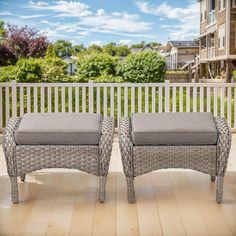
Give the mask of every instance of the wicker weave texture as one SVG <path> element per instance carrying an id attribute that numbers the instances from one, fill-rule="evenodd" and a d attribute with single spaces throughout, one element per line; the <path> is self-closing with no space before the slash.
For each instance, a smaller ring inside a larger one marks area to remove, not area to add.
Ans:
<path id="1" fill-rule="evenodd" d="M 133 149 L 133 157 L 134 175 L 135 177 L 156 170 L 160 169 L 173 168 L 181 168 L 190 169 L 198 171 L 215 176 L 216 174 L 216 146 L 149 146 L 135 146 Z"/>
<path id="2" fill-rule="evenodd" d="M 218 139 L 217 144 L 208 146 L 204 145 L 200 146 L 167 146 L 169 145 L 161 146 L 134 146 L 132 140 L 132 126 L 130 118 L 122 118 L 120 121 L 120 127 L 119 142 L 124 172 L 127 179 L 128 202 L 133 203 L 135 200 L 133 178 L 138 176 L 155 170 L 167 168 L 181 168 L 192 169 L 210 175 L 213 181 L 217 176 L 216 199 L 218 203 L 222 203 L 223 193 L 223 186 L 225 171 L 226 173 L 228 159 L 231 146 L 231 131 L 225 119 L 221 117 L 215 117 L 215 124 L 218 131 Z"/>
<path id="3" fill-rule="evenodd" d="M 25 145 L 17 145 L 16 148 L 17 175 L 18 177 L 22 173 L 30 173 L 30 172 L 48 168 L 61 168 L 76 169 L 92 174 L 99 176 L 100 175 L 99 168 L 99 157 L 98 159 L 99 147 L 97 146 L 88 146 L 52 145 L 37 145 L 33 146 Z"/>
<path id="4" fill-rule="evenodd" d="M 14 134 L 22 118 L 16 117 L 10 119 L 4 132 L 3 147 L 6 160 L 8 173 L 11 178 L 12 190 L 12 201 L 16 204 L 18 201 L 17 176 L 20 176 L 23 181 L 26 173 L 47 168 L 62 168 L 77 169 L 100 177 L 100 185 L 99 198 L 101 202 L 105 202 L 105 188 L 106 180 L 109 168 L 110 159 L 112 148 L 114 129 L 113 118 L 106 118 L 102 121 L 101 128 L 101 133 L 99 145 L 83 145 L 79 146 L 73 145 L 18 145 L 15 143 Z"/>

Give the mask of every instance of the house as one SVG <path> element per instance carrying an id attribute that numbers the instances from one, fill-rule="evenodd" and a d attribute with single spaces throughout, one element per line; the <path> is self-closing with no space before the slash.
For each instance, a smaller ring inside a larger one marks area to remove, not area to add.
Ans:
<path id="1" fill-rule="evenodd" d="M 166 62 L 166 68 L 168 69 L 172 68 L 171 67 L 170 52 L 168 52 L 166 51 L 166 47 L 165 45 L 161 45 L 161 46 L 154 47 L 154 50 L 159 53 L 163 58 L 164 56 L 164 58 Z"/>
<path id="2" fill-rule="evenodd" d="M 75 74 L 77 67 L 77 62 L 78 58 L 74 56 L 65 56 L 63 59 L 64 62 L 68 65 L 67 70 L 68 74 L 73 75 Z"/>
<path id="3" fill-rule="evenodd" d="M 169 41 L 166 46 L 165 52 L 168 53 L 170 58 L 168 59 L 170 60 L 169 65 L 169 69 L 178 69 L 182 67 L 188 63 L 194 61 L 194 60 L 199 53 L 199 46 L 197 41 Z"/>
<path id="4" fill-rule="evenodd" d="M 200 3 L 200 36 L 199 40 L 200 54 L 200 76 L 205 76 L 208 78 L 213 78 L 217 76 L 225 74 L 225 76 L 228 82 L 231 80 L 232 70 L 236 68 L 236 0 L 198 0 Z"/>

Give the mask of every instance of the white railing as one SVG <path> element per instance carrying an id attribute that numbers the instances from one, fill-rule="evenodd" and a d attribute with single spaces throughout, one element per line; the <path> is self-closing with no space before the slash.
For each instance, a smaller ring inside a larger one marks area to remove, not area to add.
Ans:
<path id="1" fill-rule="evenodd" d="M 212 47 L 208 48 L 208 59 L 214 58 L 215 56 L 215 47 Z"/>
<path id="2" fill-rule="evenodd" d="M 198 112 L 211 111 L 215 117 L 219 115 L 225 117 L 232 128 L 236 128 L 236 84 L 222 83 L 171 83 L 167 81 L 164 83 L 149 83 L 141 84 L 119 83 L 95 83 L 91 82 L 87 83 L 17 83 L 14 81 L 11 83 L 0 83 L 0 129 L 5 127 L 7 120 L 13 116 L 21 116 L 25 113 L 36 112 L 80 112 L 101 113 L 105 116 L 111 116 L 115 118 L 117 124 L 120 117 L 127 116 L 134 112 Z"/>
<path id="3" fill-rule="evenodd" d="M 207 59 L 207 49 L 200 49 L 200 59 L 202 60 Z"/>

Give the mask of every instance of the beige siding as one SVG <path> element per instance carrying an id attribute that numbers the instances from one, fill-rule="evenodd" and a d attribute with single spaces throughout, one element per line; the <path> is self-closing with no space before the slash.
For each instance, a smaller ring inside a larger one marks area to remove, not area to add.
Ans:
<path id="1" fill-rule="evenodd" d="M 232 8 L 231 11 L 231 15 L 230 19 L 231 17 L 230 30 L 230 54 L 236 55 L 236 8 Z"/>
<path id="2" fill-rule="evenodd" d="M 206 33 L 206 20 L 204 23 L 203 21 L 200 25 L 200 32 L 202 35 L 205 31 Z"/>
<path id="3" fill-rule="evenodd" d="M 222 24 L 226 22 L 226 10 L 224 10 L 220 12 L 219 11 L 217 23 L 220 24 Z"/>

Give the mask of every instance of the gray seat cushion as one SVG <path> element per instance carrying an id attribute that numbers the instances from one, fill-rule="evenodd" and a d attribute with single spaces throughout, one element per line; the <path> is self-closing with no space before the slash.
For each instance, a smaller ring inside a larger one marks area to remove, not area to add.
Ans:
<path id="1" fill-rule="evenodd" d="M 40 145 L 38 144 L 73 145 L 98 145 L 100 137 L 100 133 L 101 115 L 97 114 L 68 113 L 32 113 L 30 114 L 25 114 L 22 118 L 18 128 L 15 134 L 15 139 L 17 144 Z"/>
<path id="2" fill-rule="evenodd" d="M 217 143 L 217 131 L 212 114 L 210 113 L 145 113 L 137 113 L 132 115 L 132 135 L 133 141 L 135 145 L 213 145 Z"/>

